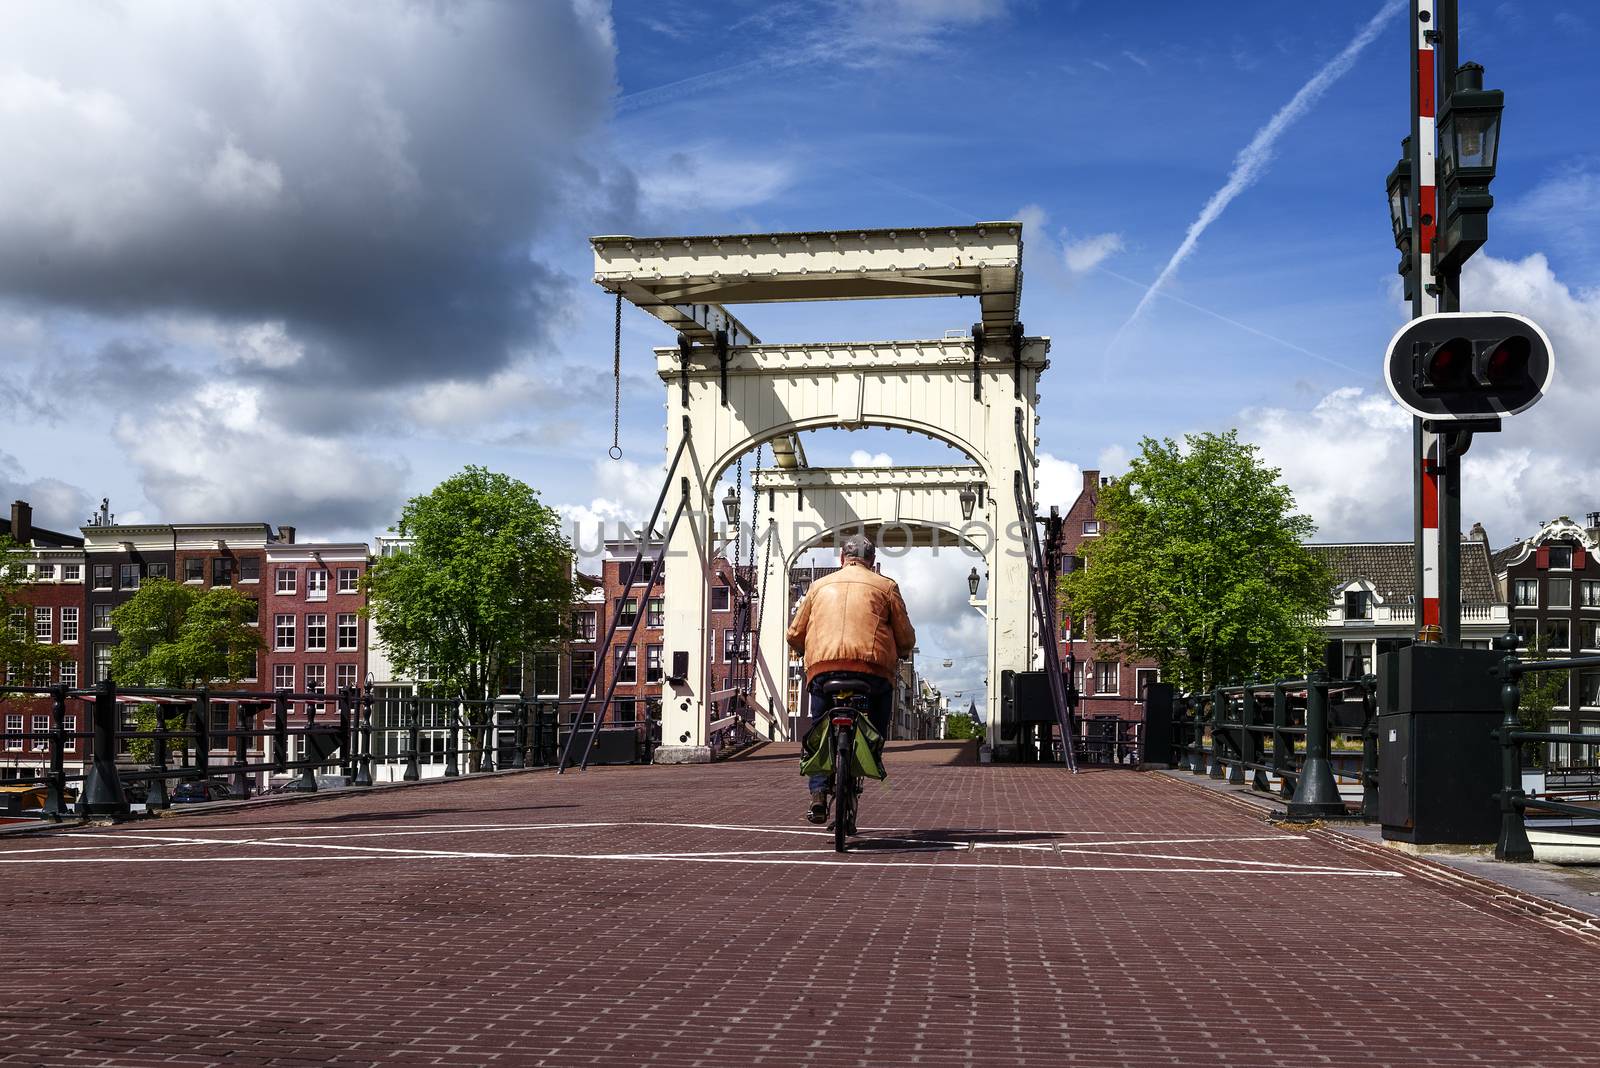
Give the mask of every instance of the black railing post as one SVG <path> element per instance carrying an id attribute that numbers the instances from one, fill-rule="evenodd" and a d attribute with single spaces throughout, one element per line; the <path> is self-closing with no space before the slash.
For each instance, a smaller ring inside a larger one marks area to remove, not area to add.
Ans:
<path id="1" fill-rule="evenodd" d="M 1292 760 L 1292 736 L 1287 733 L 1289 714 L 1289 701 L 1287 687 L 1281 682 L 1274 686 L 1272 747 L 1272 765 L 1274 772 L 1280 778 L 1279 795 L 1285 798 L 1292 796 L 1293 788 L 1290 782 L 1293 777 Z"/>
<path id="2" fill-rule="evenodd" d="M 241 799 L 249 799 L 251 792 L 247 771 L 248 759 L 248 747 L 250 742 L 254 708 L 249 702 L 242 700 L 235 700 L 234 768 L 233 790 Z"/>
<path id="3" fill-rule="evenodd" d="M 130 810 L 121 782 L 116 762 L 116 748 L 119 723 L 115 689 L 111 679 L 107 678 L 98 685 L 92 707 L 92 761 L 80 803 L 80 812 L 91 815 L 126 816 Z"/>
<path id="4" fill-rule="evenodd" d="M 1208 772 L 1209 778 L 1221 780 L 1225 778 L 1226 771 L 1223 761 L 1223 753 L 1226 745 L 1225 732 L 1222 728 L 1226 700 L 1220 688 L 1213 688 L 1211 696 L 1211 755 Z"/>
<path id="5" fill-rule="evenodd" d="M 1514 735 L 1519 726 L 1520 686 L 1521 665 L 1513 653 L 1509 652 L 1495 672 L 1502 681 L 1501 694 L 1503 718 L 1498 734 L 1502 757 L 1502 783 L 1498 796 L 1501 812 L 1501 828 L 1495 851 L 1496 860 L 1512 862 L 1531 862 L 1535 857 L 1525 829 L 1523 810 L 1525 796 L 1521 781 L 1521 745 Z"/>
<path id="6" fill-rule="evenodd" d="M 147 812 L 165 810 L 171 806 L 166 773 L 169 769 L 169 748 L 167 722 L 162 706 L 156 705 L 155 729 L 152 741 L 153 754 L 152 777 L 149 783 L 145 805 Z"/>
<path id="7" fill-rule="evenodd" d="M 1345 815 L 1345 807 L 1332 771 L 1329 755 L 1329 725 L 1327 712 L 1328 684 L 1324 673 L 1318 670 L 1307 679 L 1306 731 L 1303 763 L 1294 794 L 1287 806 L 1288 816 L 1297 819 Z"/>
<path id="8" fill-rule="evenodd" d="M 52 821 L 59 822 L 66 812 L 64 754 L 65 747 L 64 724 L 67 688 L 64 684 L 58 684 L 50 689 L 52 703 L 50 718 L 49 749 L 50 771 L 47 780 L 47 793 L 43 811 Z"/>
<path id="9" fill-rule="evenodd" d="M 342 686 L 337 692 L 337 702 L 340 734 L 341 766 L 341 773 L 352 785 L 356 776 L 356 757 L 353 751 L 353 740 L 354 736 L 352 710 L 352 688 Z"/>
<path id="10" fill-rule="evenodd" d="M 280 774 L 287 773 L 288 753 L 288 698 L 281 690 L 274 696 L 274 715 L 273 738 L 274 748 L 273 771 Z"/>
<path id="11" fill-rule="evenodd" d="M 1230 746 L 1233 762 L 1229 770 L 1228 781 L 1230 785 L 1245 785 L 1246 777 L 1244 764 L 1247 751 L 1245 744 L 1244 702 L 1249 691 L 1242 691 L 1240 695 L 1240 707 L 1236 726 L 1230 736 Z M 1225 695 L 1225 711 L 1228 707 L 1228 699 Z"/>
<path id="12" fill-rule="evenodd" d="M 461 710 L 458 702 L 452 702 L 446 718 L 445 751 L 446 761 L 443 773 L 445 777 L 457 777 L 460 773 L 460 730 Z"/>
<path id="13" fill-rule="evenodd" d="M 1376 707 L 1376 678 L 1369 676 L 1363 679 L 1362 778 L 1363 791 L 1361 815 L 1364 821 L 1375 822 L 1378 818 L 1378 798 L 1379 784 L 1378 761 L 1378 721 Z"/>
<path id="14" fill-rule="evenodd" d="M 307 762 L 312 759 L 313 743 L 309 740 L 316 725 L 318 701 L 303 701 L 304 722 L 300 761 L 303 765 L 300 770 L 300 788 L 307 792 L 318 792 L 317 772 L 319 768 Z M 320 695 L 322 691 L 317 689 L 307 691 L 313 695 Z"/>
<path id="15" fill-rule="evenodd" d="M 363 686 L 360 699 L 359 752 L 354 786 L 372 786 L 372 718 L 374 699 L 374 685 L 369 679 Z"/>
<path id="16" fill-rule="evenodd" d="M 1208 772 L 1204 744 L 1204 722 L 1203 701 L 1199 693 L 1189 696 L 1188 702 L 1193 714 L 1193 752 L 1189 770 L 1195 775 L 1204 775 Z"/>
<path id="17" fill-rule="evenodd" d="M 408 700 L 408 742 L 407 765 L 401 781 L 418 781 L 420 777 L 419 758 L 420 736 L 420 698 L 413 694 Z"/>
<path id="18" fill-rule="evenodd" d="M 1243 726 L 1241 732 L 1246 760 L 1255 765 L 1250 776 L 1251 788 L 1256 791 L 1270 792 L 1270 782 L 1263 768 L 1264 747 L 1261 732 L 1256 729 L 1260 724 L 1257 691 L 1252 683 L 1243 690 L 1241 715 Z"/>
<path id="19" fill-rule="evenodd" d="M 208 690 L 203 686 L 198 699 L 190 705 L 193 717 L 196 754 L 196 766 L 200 781 L 204 782 L 209 777 L 210 763 L 210 699 Z"/>
<path id="20" fill-rule="evenodd" d="M 513 713 L 514 735 L 515 741 L 511 766 L 515 769 L 523 769 L 527 767 L 527 741 L 528 727 L 527 704 L 525 700 L 519 698 L 514 707 Z"/>
<path id="21" fill-rule="evenodd" d="M 482 705 L 484 714 L 482 756 L 479 771 L 491 772 L 497 770 L 498 720 L 498 705 L 492 702 Z"/>

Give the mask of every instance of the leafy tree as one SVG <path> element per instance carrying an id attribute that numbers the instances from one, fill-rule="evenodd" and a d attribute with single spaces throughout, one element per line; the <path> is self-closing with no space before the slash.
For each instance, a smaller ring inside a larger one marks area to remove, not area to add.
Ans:
<path id="1" fill-rule="evenodd" d="M 966 712 L 947 713 L 944 723 L 944 738 L 949 739 L 966 739 L 981 738 L 983 734 L 982 722 Z"/>
<path id="2" fill-rule="evenodd" d="M 406 550 L 377 560 L 368 573 L 369 613 L 396 669 L 402 674 L 435 680 L 448 692 L 467 698 L 488 698 L 506 667 L 567 637 L 575 591 L 572 548 L 562 533 L 557 512 L 539 501 L 537 492 L 519 480 L 470 465 L 426 494 L 410 499 L 393 531 L 412 542 Z"/>
<path id="3" fill-rule="evenodd" d="M 253 673 L 262 641 L 256 627 L 248 625 L 257 619 L 258 602 L 230 587 L 216 587 L 206 590 L 164 579 L 147 579 L 133 598 L 111 612 L 111 622 L 121 638 L 111 656 L 111 677 L 125 685 L 188 688 L 216 682 L 234 684 Z M 184 713 L 169 705 L 141 704 L 134 711 L 139 732 L 153 732 L 160 720 L 168 730 L 182 730 Z M 134 739 L 129 743 L 132 757 L 139 761 L 153 760 L 154 744 L 151 739 Z M 186 751 L 188 741 L 176 737 L 172 743 L 174 751 Z"/>
<path id="4" fill-rule="evenodd" d="M 1097 512 L 1103 534 L 1083 543 L 1083 567 L 1062 578 L 1063 604 L 1088 623 L 1096 640 L 1115 642 L 1121 652 L 1156 660 L 1177 688 L 1193 692 L 1252 678 L 1266 679 L 1298 675 L 1317 662 L 1320 645 L 1316 623 L 1325 611 L 1333 577 L 1302 544 L 1316 529 L 1308 517 L 1295 513 L 1293 495 L 1279 480 L 1279 470 L 1263 465 L 1255 448 L 1230 432 L 1187 435 L 1183 444 L 1144 438 L 1127 475 L 1101 488 Z"/>
<path id="5" fill-rule="evenodd" d="M 15 684 L 24 685 L 46 676 L 56 662 L 71 658 L 71 651 L 60 645 L 39 642 L 35 636 L 32 615 L 33 606 L 26 597 L 26 591 L 33 581 L 11 555 L 23 548 L 8 537 L 0 535 L 0 561 L 9 561 L 0 570 L 0 662 L 15 679 Z M 0 700 L 30 700 L 27 695 L 0 694 Z"/>
<path id="6" fill-rule="evenodd" d="M 1523 729 L 1534 731 L 1547 731 L 1555 706 L 1566 698 L 1572 672 L 1566 671 L 1524 672 L 1520 678 L 1521 693 L 1518 714 L 1519 722 Z M 1533 638 L 1521 659 L 1537 662 L 1550 659 L 1547 634 L 1540 633 Z M 1547 745 L 1530 741 L 1525 743 L 1524 756 L 1531 759 L 1531 766 L 1541 767 L 1546 765 Z"/>

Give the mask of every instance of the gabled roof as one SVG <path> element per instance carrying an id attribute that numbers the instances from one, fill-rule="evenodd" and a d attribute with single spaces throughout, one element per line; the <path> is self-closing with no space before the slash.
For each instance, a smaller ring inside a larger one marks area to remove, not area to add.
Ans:
<path id="1" fill-rule="evenodd" d="M 31 539 L 34 545 L 40 548 L 80 548 L 84 545 L 83 538 L 58 532 L 37 526 L 31 526 Z M 0 517 L 0 533 L 8 537 L 12 535 L 12 524 L 8 517 Z"/>
<path id="2" fill-rule="evenodd" d="M 1334 575 L 1333 590 L 1341 589 L 1358 579 L 1370 583 L 1383 603 L 1394 605 L 1415 604 L 1415 564 L 1414 545 L 1410 542 L 1309 544 L 1305 547 L 1327 565 Z M 1498 603 L 1500 599 L 1486 544 L 1476 539 L 1463 539 L 1461 557 L 1461 599 L 1464 604 Z"/>

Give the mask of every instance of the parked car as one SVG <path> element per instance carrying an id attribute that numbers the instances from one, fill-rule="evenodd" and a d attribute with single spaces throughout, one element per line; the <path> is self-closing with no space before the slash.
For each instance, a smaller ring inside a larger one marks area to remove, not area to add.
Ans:
<path id="1" fill-rule="evenodd" d="M 211 802 L 231 799 L 233 795 L 231 788 L 222 780 L 210 779 L 204 781 L 190 780 L 179 783 L 172 793 L 171 802 L 175 804 Z"/>

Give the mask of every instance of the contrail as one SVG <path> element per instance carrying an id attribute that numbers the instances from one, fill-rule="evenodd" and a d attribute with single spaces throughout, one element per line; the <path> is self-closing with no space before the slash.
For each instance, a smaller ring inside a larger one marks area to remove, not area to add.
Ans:
<path id="1" fill-rule="evenodd" d="M 1113 339 L 1110 347 L 1114 347 L 1124 331 L 1137 320 L 1162 287 L 1194 250 L 1199 238 L 1233 200 L 1257 180 L 1271 160 L 1275 143 L 1292 124 L 1304 115 L 1337 80 L 1351 68 L 1360 54 L 1376 37 L 1385 22 L 1406 6 L 1406 0 L 1386 0 L 1382 7 L 1347 46 L 1323 67 L 1260 129 L 1236 157 L 1232 171 L 1224 185 L 1210 198 L 1188 230 L 1183 241 Z"/>

